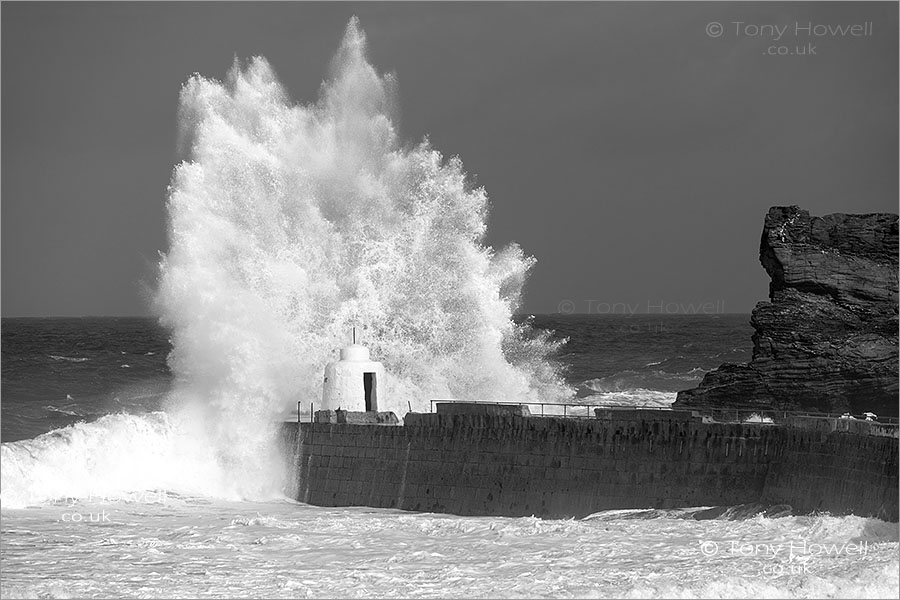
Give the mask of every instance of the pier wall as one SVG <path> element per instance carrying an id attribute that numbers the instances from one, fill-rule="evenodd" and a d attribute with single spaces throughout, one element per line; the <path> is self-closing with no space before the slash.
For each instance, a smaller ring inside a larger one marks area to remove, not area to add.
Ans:
<path id="1" fill-rule="evenodd" d="M 897 438 L 838 431 L 832 425 L 799 421 L 790 425 L 703 423 L 686 411 L 613 410 L 589 419 L 482 414 L 407 414 L 404 426 L 321 423 L 285 423 L 282 432 L 294 476 L 290 493 L 300 501 L 322 506 L 366 506 L 469 515 L 538 516 L 548 518 L 579 517 L 608 509 L 725 506 L 753 502 L 789 504 L 798 510 L 867 515 L 898 521 Z"/>
<path id="2" fill-rule="evenodd" d="M 797 512 L 825 511 L 834 514 L 853 514 L 877 517 L 894 522 L 898 521 L 898 437 L 885 435 L 884 426 L 865 422 L 835 422 L 833 427 L 826 419 L 807 419 L 783 429 L 782 440 L 779 451 L 781 458 L 772 464 L 767 475 L 762 498 L 762 502 L 790 504 Z"/>

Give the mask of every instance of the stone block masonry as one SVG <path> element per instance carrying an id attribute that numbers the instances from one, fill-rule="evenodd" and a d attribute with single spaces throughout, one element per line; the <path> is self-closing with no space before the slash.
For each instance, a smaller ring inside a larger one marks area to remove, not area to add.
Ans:
<path id="1" fill-rule="evenodd" d="M 703 423 L 682 411 L 601 411 L 596 418 L 578 419 L 482 414 L 407 414 L 404 426 L 364 425 L 329 423 L 284 423 L 282 433 L 294 476 L 290 492 L 297 500 L 320 506 L 366 506 L 469 515 L 537 516 L 547 518 L 582 517 L 601 510 L 733 505 L 754 502 L 791 504 L 796 510 L 872 516 L 898 521 L 898 438 L 839 431 L 817 422 L 798 422 L 790 425 Z"/>
<path id="2" fill-rule="evenodd" d="M 782 458 L 771 465 L 767 476 L 762 501 L 773 503 L 788 503 L 798 512 L 826 511 L 835 514 L 853 514 L 876 517 L 893 522 L 898 521 L 898 441 L 896 437 L 825 430 L 821 428 L 800 429 L 788 427 L 784 429 L 783 441 L 780 449 Z"/>

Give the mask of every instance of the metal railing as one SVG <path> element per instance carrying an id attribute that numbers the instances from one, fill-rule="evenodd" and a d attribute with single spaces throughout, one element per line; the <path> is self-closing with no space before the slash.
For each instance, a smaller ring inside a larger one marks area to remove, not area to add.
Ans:
<path id="1" fill-rule="evenodd" d="M 885 425 L 899 425 L 900 421 L 897 417 L 877 417 L 871 420 L 865 415 L 853 415 L 804 411 L 791 411 L 760 409 L 735 409 L 660 407 L 597 403 L 584 404 L 572 403 L 497 401 L 483 404 L 512 405 L 523 405 L 528 406 L 532 416 L 562 416 L 568 418 L 596 418 L 594 409 L 611 410 L 631 410 L 667 412 L 691 412 L 700 417 L 710 417 L 714 422 L 727 423 L 740 423 L 753 422 L 778 424 L 783 423 L 792 417 L 803 417 L 829 419 L 843 419 L 867 421 Z M 430 404 L 430 412 L 434 413 L 436 403 L 471 403 L 473 402 L 454 399 L 431 399 Z M 540 413 L 531 410 L 531 406 L 540 406 Z"/>
<path id="2" fill-rule="evenodd" d="M 498 401 L 499 402 L 477 402 L 481 404 L 528 406 L 532 416 L 560 416 L 566 418 L 597 418 L 594 409 L 631 411 L 682 412 L 691 412 L 700 418 L 707 417 L 716 423 L 757 423 L 774 424 L 783 423 L 792 417 L 802 417 L 828 419 L 841 419 L 867 421 L 883 425 L 900 425 L 900 420 L 896 417 L 878 417 L 871 419 L 864 415 L 854 415 L 801 411 L 787 411 L 758 409 L 677 408 L 598 403 L 582 404 L 578 403 Z M 429 413 L 435 413 L 437 403 L 457 403 L 470 404 L 474 402 L 455 399 L 430 399 L 429 404 Z M 302 422 L 302 414 L 303 401 L 297 401 L 297 423 Z M 309 403 L 309 423 L 314 421 L 314 403 Z M 540 407 L 539 413 L 530 407 Z"/>
<path id="3" fill-rule="evenodd" d="M 302 401 L 297 401 L 297 422 L 301 424 L 301 405 L 305 403 Z M 310 402 L 309 405 L 310 409 L 309 416 L 309 421 L 311 424 L 314 420 L 314 403 Z"/>
<path id="4" fill-rule="evenodd" d="M 519 406 L 523 405 L 528 406 L 532 416 L 561 416 L 569 418 L 594 418 L 593 408 L 607 408 L 607 405 L 599 404 L 560 403 L 542 402 L 518 402 L 510 401 L 488 402 L 480 402 L 466 401 L 454 399 L 430 399 L 430 412 L 435 413 L 435 404 L 444 403 L 449 403 L 470 404 L 474 403 L 492 405 L 508 405 Z M 533 406 L 540 406 L 540 414 L 530 409 Z M 639 408 L 637 407 L 628 407 L 620 406 L 617 408 Z"/>

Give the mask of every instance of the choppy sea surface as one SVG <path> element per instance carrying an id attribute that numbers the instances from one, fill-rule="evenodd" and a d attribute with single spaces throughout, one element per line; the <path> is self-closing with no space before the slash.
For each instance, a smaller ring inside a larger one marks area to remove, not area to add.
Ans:
<path id="1" fill-rule="evenodd" d="M 691 507 L 668 511 L 608 511 L 578 520 L 455 516 L 358 507 L 325 508 L 299 504 L 276 494 L 262 500 L 239 500 L 200 484 L 205 476 L 163 448 L 171 433 L 165 398 L 173 382 L 165 361 L 170 348 L 167 334 L 152 319 L 4 319 L 2 325 L 2 535 L 0 539 L 0 589 L 4 598 L 29 597 L 497 597 L 898 597 L 898 525 L 854 516 L 787 516 L 772 518 L 727 512 L 714 520 L 696 520 Z M 583 401 L 663 406 L 721 362 L 750 359 L 749 329 L 746 315 L 688 316 L 538 316 L 532 322 L 570 339 L 562 356 L 568 379 Z"/>
<path id="2" fill-rule="evenodd" d="M 640 519 L 628 514 L 602 513 L 589 519 L 549 521 L 533 518 L 464 517 L 359 508 L 322 508 L 282 502 L 252 503 L 170 498 L 161 503 L 127 502 L 41 506 L 6 516 L 3 527 L 3 597 L 269 597 L 276 598 L 345 597 L 471 598 L 476 597 L 549 598 L 650 597 L 897 597 L 897 525 L 851 517 L 793 517 L 700 521 L 667 516 Z M 104 523 L 66 523 L 66 514 L 102 514 L 105 510 L 111 521 Z"/>
<path id="3" fill-rule="evenodd" d="M 145 318 L 3 319 L 2 332 L 2 380 L 3 391 L 2 442 L 32 438 L 53 429 L 115 413 L 140 414 L 161 410 L 173 380 L 165 360 L 171 348 L 167 332 L 153 319 Z M 751 358 L 749 315 L 644 315 L 537 315 L 530 319 L 534 327 L 555 331 L 556 337 L 569 339 L 559 357 L 566 367 L 566 380 L 575 390 L 580 402 L 635 405 L 666 406 L 673 402 L 677 391 L 698 385 L 704 374 L 724 362 L 746 362 Z"/>

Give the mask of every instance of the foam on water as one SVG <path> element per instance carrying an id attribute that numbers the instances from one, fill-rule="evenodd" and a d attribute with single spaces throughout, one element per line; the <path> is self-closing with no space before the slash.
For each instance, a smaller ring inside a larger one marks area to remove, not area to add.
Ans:
<path id="1" fill-rule="evenodd" d="M 595 404 L 607 406 L 613 406 L 643 408 L 670 408 L 677 396 L 677 392 L 670 392 L 642 389 L 638 389 L 589 393 L 580 395 L 578 402 L 584 404 Z"/>
<path id="2" fill-rule="evenodd" d="M 89 360 L 89 358 L 79 357 L 71 357 L 55 355 L 50 355 L 49 358 L 56 360 L 72 362 L 85 362 Z"/>
<path id="3" fill-rule="evenodd" d="M 613 512 L 600 519 L 545 521 L 537 518 L 465 517 L 362 508 L 326 508 L 291 504 L 186 500 L 178 505 L 123 503 L 110 507 L 112 524 L 63 524 L 57 520 L 64 512 L 100 510 L 94 505 L 54 506 L 17 512 L 4 519 L 4 564 L 3 597 L 87 597 L 99 595 L 126 597 L 258 596 L 263 597 L 571 597 L 579 598 L 630 597 L 722 598 L 747 597 L 898 597 L 897 525 L 855 517 L 792 517 L 702 521 L 664 516 L 648 519 L 624 518 Z M 864 553 L 847 549 L 827 554 L 798 547 L 829 543 L 861 543 Z M 769 545 L 783 549 L 780 553 L 731 551 L 732 543 Z M 29 576 L 38 561 L 42 566 L 40 579 Z M 704 551 L 710 541 L 716 543 L 716 552 Z M 793 545 L 796 551 L 792 560 L 785 549 Z"/>
<path id="4" fill-rule="evenodd" d="M 212 449 L 203 445 L 202 439 L 192 434 L 192 425 L 159 412 L 147 415 L 113 414 L 89 423 L 82 422 L 44 434 L 32 439 L 2 444 L 2 505 L 4 509 L 20 508 L 47 502 L 72 500 L 78 498 L 106 498 L 134 490 L 152 490 L 237 497 L 236 487 L 221 466 Z"/>

